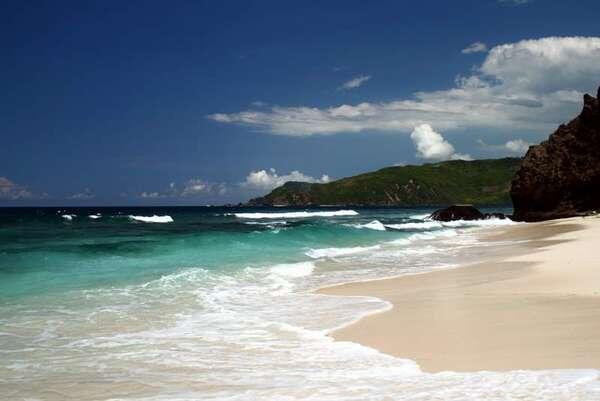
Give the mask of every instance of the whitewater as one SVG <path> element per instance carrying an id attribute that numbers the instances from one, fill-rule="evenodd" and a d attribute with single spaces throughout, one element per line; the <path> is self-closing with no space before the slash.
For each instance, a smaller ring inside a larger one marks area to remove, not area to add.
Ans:
<path id="1" fill-rule="evenodd" d="M 400 400 L 599 400 L 598 371 L 590 370 L 519 371 L 427 374 L 414 361 L 392 357 L 355 343 L 334 341 L 328 334 L 367 315 L 388 310 L 392 305 L 377 298 L 328 296 L 314 292 L 321 287 L 347 282 L 422 273 L 480 261 L 482 247 L 501 248 L 503 243 L 482 243 L 477 237 L 483 231 L 515 223 L 505 220 L 441 223 L 428 220 L 429 209 L 233 210 L 213 208 L 134 209 L 44 210 L 23 216 L 19 210 L 8 216 L 0 238 L 0 384 L 4 399 L 85 400 Z"/>

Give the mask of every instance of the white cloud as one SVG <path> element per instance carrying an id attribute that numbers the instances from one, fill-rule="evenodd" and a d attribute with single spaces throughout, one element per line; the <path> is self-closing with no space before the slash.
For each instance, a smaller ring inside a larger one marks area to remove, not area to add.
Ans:
<path id="1" fill-rule="evenodd" d="M 258 107 L 264 107 L 268 106 L 268 103 L 261 101 L 254 101 L 250 104 L 253 106 Z"/>
<path id="2" fill-rule="evenodd" d="M 202 193 L 211 192 L 211 185 L 201 179 L 191 179 L 186 182 L 180 196 L 187 196 L 194 195 Z"/>
<path id="3" fill-rule="evenodd" d="M 472 161 L 473 159 L 473 157 L 472 156 L 468 154 L 458 153 L 454 153 L 450 158 L 450 160 L 459 160 Z"/>
<path id="4" fill-rule="evenodd" d="M 476 141 L 483 147 L 483 148 L 499 152 L 508 153 L 521 156 L 524 155 L 532 144 L 523 140 L 523 139 L 518 138 L 516 139 L 512 139 L 503 144 L 495 145 L 488 144 L 480 139 Z"/>
<path id="5" fill-rule="evenodd" d="M 275 107 L 259 111 L 244 111 L 228 114 L 214 114 L 207 117 L 215 121 L 245 125 L 272 134 L 298 136 L 320 135 L 369 131 L 396 132 L 410 132 L 418 125 L 428 123 L 443 131 L 473 128 L 488 128 L 550 132 L 559 124 L 571 118 L 581 107 L 583 92 L 594 91 L 600 82 L 600 37 L 550 37 L 536 40 L 527 40 L 494 47 L 488 53 L 483 63 L 470 75 L 457 77 L 454 88 L 444 90 L 415 93 L 413 98 L 377 103 L 366 102 L 355 105 L 344 104 L 336 107 L 321 108 L 304 106 L 292 107 Z"/>
<path id="6" fill-rule="evenodd" d="M 163 196 L 160 193 L 156 192 L 142 192 L 140 195 L 140 197 L 145 198 L 158 198 Z"/>
<path id="7" fill-rule="evenodd" d="M 363 75 L 354 78 L 346 82 L 341 85 L 340 89 L 349 90 L 357 88 L 361 86 L 362 84 L 371 79 L 371 75 Z"/>
<path id="8" fill-rule="evenodd" d="M 317 183 L 325 183 L 330 182 L 330 178 L 328 175 L 324 175 L 320 178 L 309 176 L 295 170 L 288 174 L 284 175 L 278 175 L 275 169 L 272 168 L 268 170 L 263 170 L 251 171 L 246 178 L 246 180 L 241 185 L 246 188 L 265 190 L 271 190 L 284 184 L 289 181 L 295 181 Z"/>
<path id="9" fill-rule="evenodd" d="M 12 200 L 33 198 L 33 194 L 29 190 L 24 187 L 13 182 L 5 177 L 0 177 L 0 199 L 7 199 Z"/>
<path id="10" fill-rule="evenodd" d="M 175 182 L 170 182 L 167 188 L 163 191 L 141 192 L 138 196 L 142 198 L 147 198 L 151 199 L 156 198 L 167 198 L 192 197 L 202 195 L 225 195 L 228 191 L 227 185 L 224 183 L 215 183 L 206 181 L 200 178 L 192 178 L 183 183 L 183 187 L 178 187 Z"/>
<path id="11" fill-rule="evenodd" d="M 430 125 L 426 124 L 421 124 L 415 128 L 411 134 L 411 138 L 417 150 L 417 156 L 424 159 L 443 160 L 449 159 L 454 152 L 454 147 L 448 142 L 438 133 L 434 131 Z"/>
<path id="12" fill-rule="evenodd" d="M 530 143 L 526 142 L 521 139 L 517 139 L 515 140 L 510 140 L 504 145 L 506 149 L 513 153 L 520 154 L 525 154 L 531 145 Z"/>
<path id="13" fill-rule="evenodd" d="M 452 159 L 453 160 L 472 160 L 471 155 L 456 153 L 454 147 L 428 124 L 422 124 L 416 127 L 415 127 L 411 134 L 411 138 L 417 150 L 417 157 L 429 160 L 433 160 L 440 161 Z"/>
<path id="14" fill-rule="evenodd" d="M 461 53 L 466 54 L 476 53 L 481 52 L 487 52 L 488 49 L 486 44 L 478 41 L 471 44 L 465 48 L 461 50 Z"/>
<path id="15" fill-rule="evenodd" d="M 87 200 L 95 198 L 95 195 L 89 188 L 85 188 L 82 192 L 76 193 L 72 195 L 68 196 L 68 199 Z"/>

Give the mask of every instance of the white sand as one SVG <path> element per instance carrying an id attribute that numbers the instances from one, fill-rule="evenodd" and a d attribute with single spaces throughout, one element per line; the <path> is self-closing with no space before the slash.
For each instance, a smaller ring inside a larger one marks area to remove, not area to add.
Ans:
<path id="1" fill-rule="evenodd" d="M 394 306 L 393 310 L 364 318 L 355 324 L 332 333 L 336 339 L 358 342 L 396 356 L 416 360 L 423 370 L 434 372 L 444 370 L 462 371 L 561 368 L 600 368 L 600 218 L 590 217 L 520 225 L 485 235 L 484 240 L 524 239 L 527 243 L 513 246 L 514 256 L 456 269 L 391 279 L 347 284 L 324 289 L 322 293 L 344 295 L 369 295 L 390 301 Z"/>

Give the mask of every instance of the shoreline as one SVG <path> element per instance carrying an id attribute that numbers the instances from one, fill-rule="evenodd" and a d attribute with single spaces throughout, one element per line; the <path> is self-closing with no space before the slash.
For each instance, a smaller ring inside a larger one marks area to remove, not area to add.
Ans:
<path id="1" fill-rule="evenodd" d="M 537 223 L 529 223 L 483 231 L 480 240 L 491 243 L 510 240 L 516 243 L 502 247 L 490 260 L 449 269 L 398 277 L 348 283 L 319 289 L 316 293 L 344 296 L 372 296 L 393 304 L 390 309 L 365 316 L 357 321 L 329 333 L 335 340 L 356 342 L 394 356 L 415 361 L 425 372 L 535 369 L 600 368 L 600 257 L 593 252 L 600 242 L 600 218 L 578 217 Z"/>

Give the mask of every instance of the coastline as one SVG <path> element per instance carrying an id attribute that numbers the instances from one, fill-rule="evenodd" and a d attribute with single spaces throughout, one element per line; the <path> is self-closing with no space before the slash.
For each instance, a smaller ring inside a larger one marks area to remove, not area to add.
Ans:
<path id="1" fill-rule="evenodd" d="M 329 295 L 377 297 L 394 305 L 390 310 L 369 315 L 354 323 L 330 333 L 335 340 L 356 342 L 394 356 L 414 360 L 426 372 L 535 369 L 600 368 L 600 255 L 593 251 L 600 242 L 600 218 L 588 217 L 523 224 L 482 232 L 479 239 L 490 242 L 510 240 L 516 242 L 504 248 L 489 261 L 433 272 L 387 279 L 349 283 L 320 289 L 318 293 Z"/>

